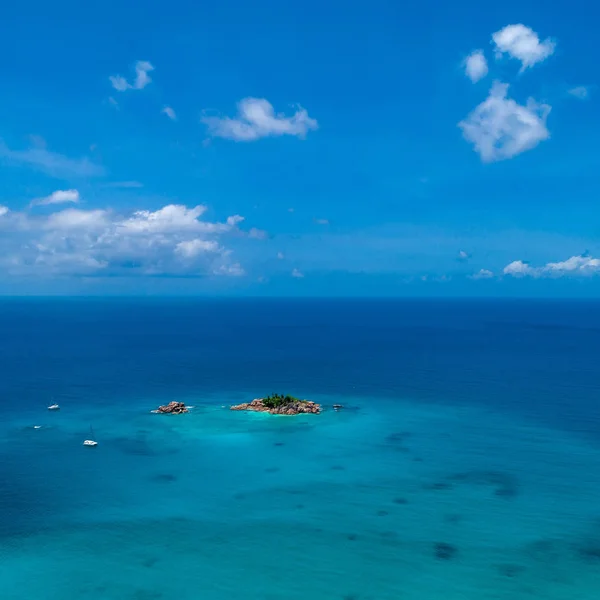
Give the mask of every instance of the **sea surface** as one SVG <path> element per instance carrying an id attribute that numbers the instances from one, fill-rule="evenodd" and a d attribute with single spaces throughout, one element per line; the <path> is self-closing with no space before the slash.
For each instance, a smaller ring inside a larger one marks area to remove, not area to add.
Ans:
<path id="1" fill-rule="evenodd" d="M 600 301 L 75 299 L 2 299 L 0 305 L 0 599 L 4 600 L 496 600 L 500 599 L 593 600 L 600 598 Z M 232 412 L 228 406 L 272 392 L 289 393 L 323 403 L 323 414 L 288 417 Z M 185 415 L 156 415 L 149 411 L 173 399 L 194 407 Z M 95 449 L 81 445 L 92 434 L 99 443 Z M 55 401 L 61 411 L 46 410 Z"/>

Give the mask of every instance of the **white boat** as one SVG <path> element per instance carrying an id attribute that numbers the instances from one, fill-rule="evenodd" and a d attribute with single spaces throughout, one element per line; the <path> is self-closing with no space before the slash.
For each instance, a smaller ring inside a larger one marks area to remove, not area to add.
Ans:
<path id="1" fill-rule="evenodd" d="M 84 440 L 83 445 L 85 446 L 94 447 L 98 445 L 98 444 L 99 443 L 94 440 L 94 433 L 92 428 L 90 425 L 91 439 L 88 439 Z"/>
<path id="2" fill-rule="evenodd" d="M 40 425 L 34 425 L 33 428 L 36 429 L 40 429 L 43 427 Z"/>
<path id="3" fill-rule="evenodd" d="M 53 404 L 49 406 L 48 405 L 48 410 L 60 410 L 60 406 L 57 404 Z"/>

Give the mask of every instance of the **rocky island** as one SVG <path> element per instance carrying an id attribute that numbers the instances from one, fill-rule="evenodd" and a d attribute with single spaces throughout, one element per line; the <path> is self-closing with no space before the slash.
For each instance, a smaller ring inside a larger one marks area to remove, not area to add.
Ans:
<path id="1" fill-rule="evenodd" d="M 166 405 L 159 406 L 157 410 L 152 412 L 163 414 L 178 414 L 187 413 L 188 409 L 183 402 L 172 401 Z"/>
<path id="2" fill-rule="evenodd" d="M 295 415 L 303 413 L 314 414 L 319 414 L 321 411 L 321 406 L 315 402 L 299 399 L 289 395 L 274 394 L 265 398 L 255 399 L 248 403 L 231 406 L 231 410 L 242 411 L 267 412 L 271 414 L 288 415 Z"/>

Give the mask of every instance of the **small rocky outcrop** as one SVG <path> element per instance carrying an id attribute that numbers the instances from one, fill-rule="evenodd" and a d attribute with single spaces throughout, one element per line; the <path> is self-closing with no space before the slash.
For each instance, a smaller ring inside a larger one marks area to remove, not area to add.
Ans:
<path id="1" fill-rule="evenodd" d="M 159 406 L 156 412 L 162 414 L 180 414 L 189 412 L 184 402 L 171 401 L 166 405 Z"/>
<path id="2" fill-rule="evenodd" d="M 276 406 L 269 406 L 265 404 L 263 399 L 255 399 L 250 402 L 232 406 L 230 410 L 242 411 L 267 412 L 271 414 L 288 415 L 294 415 L 306 413 L 313 414 L 319 414 L 321 411 L 321 406 L 314 402 L 310 401 L 293 399 L 288 402 L 283 402 Z"/>

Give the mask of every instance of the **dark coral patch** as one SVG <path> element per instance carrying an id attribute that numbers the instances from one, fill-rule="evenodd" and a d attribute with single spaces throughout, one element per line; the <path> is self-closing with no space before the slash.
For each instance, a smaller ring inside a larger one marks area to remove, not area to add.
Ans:
<path id="1" fill-rule="evenodd" d="M 457 548 L 449 543 L 442 542 L 438 542 L 434 544 L 434 554 L 437 559 L 442 560 L 451 560 L 456 556 L 457 552 Z"/>
<path id="2" fill-rule="evenodd" d="M 151 480 L 158 483 L 171 483 L 176 481 L 177 480 L 177 476 L 173 474 L 169 473 L 164 473 L 162 474 L 158 474 L 152 477 Z"/>
<path id="3" fill-rule="evenodd" d="M 520 565 L 510 564 L 497 565 L 497 569 L 500 575 L 505 576 L 503 577 L 513 578 L 519 575 L 525 571 L 525 567 Z"/>
<path id="4" fill-rule="evenodd" d="M 444 515 L 444 522 L 449 523 L 455 524 L 460 522 L 463 520 L 463 516 L 459 514 L 453 513 L 449 514 Z"/>
<path id="5" fill-rule="evenodd" d="M 426 483 L 422 485 L 422 489 L 426 490 L 439 491 L 448 490 L 453 488 L 452 484 L 448 482 L 434 482 L 430 483 Z"/>
<path id="6" fill-rule="evenodd" d="M 449 480 L 457 483 L 474 485 L 487 486 L 494 488 L 494 495 L 499 497 L 508 499 L 513 498 L 518 494 L 519 487 L 517 479 L 509 473 L 494 471 L 476 470 L 466 472 L 458 473 L 449 477 Z"/>

